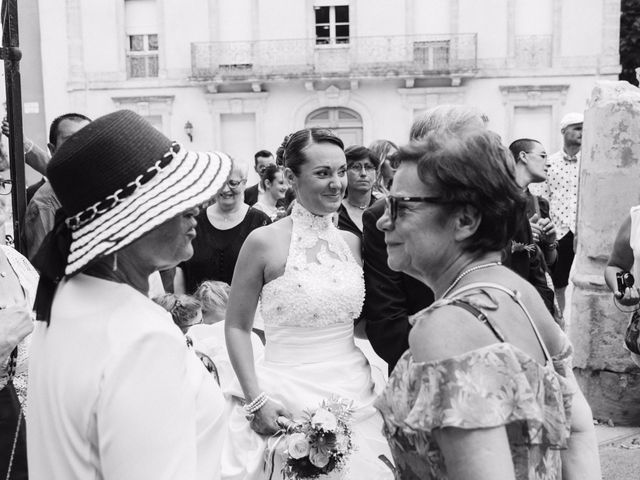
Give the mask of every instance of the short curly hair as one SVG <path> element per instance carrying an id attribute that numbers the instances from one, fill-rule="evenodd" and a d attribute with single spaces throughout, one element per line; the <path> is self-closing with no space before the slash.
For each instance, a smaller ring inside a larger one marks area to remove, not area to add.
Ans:
<path id="1" fill-rule="evenodd" d="M 443 131 L 431 132 L 421 139 L 400 148 L 396 158 L 401 163 L 412 162 L 416 163 L 420 180 L 445 201 L 445 210 L 449 213 L 461 205 L 470 205 L 477 209 L 481 216 L 479 228 L 463 247 L 466 251 L 479 252 L 498 251 L 503 249 L 512 238 L 524 215 L 525 200 L 524 195 L 515 178 L 513 157 L 507 148 L 503 146 L 499 136 L 493 132 L 483 129 L 468 129 L 457 133 Z"/>
<path id="2" fill-rule="evenodd" d="M 376 169 L 378 168 L 380 163 L 380 159 L 378 155 L 366 147 L 358 145 L 353 145 L 348 147 L 344 150 L 347 164 L 348 165 L 354 162 L 362 160 L 369 159 Z"/>

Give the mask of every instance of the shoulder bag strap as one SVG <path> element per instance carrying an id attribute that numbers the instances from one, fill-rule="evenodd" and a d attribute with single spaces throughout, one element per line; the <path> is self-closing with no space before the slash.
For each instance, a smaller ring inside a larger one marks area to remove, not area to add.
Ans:
<path id="1" fill-rule="evenodd" d="M 450 294 L 450 297 L 456 298 L 462 293 L 483 288 L 489 288 L 501 291 L 507 294 L 518 304 L 525 314 L 543 351 L 545 358 L 547 361 L 551 360 L 551 356 L 528 310 L 521 301 L 519 292 L 507 288 L 499 284 L 487 282 L 477 282 L 461 287 Z"/>

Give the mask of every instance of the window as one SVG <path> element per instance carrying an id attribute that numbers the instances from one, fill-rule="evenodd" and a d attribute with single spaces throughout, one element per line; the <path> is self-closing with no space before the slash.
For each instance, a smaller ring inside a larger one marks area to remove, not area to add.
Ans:
<path id="1" fill-rule="evenodd" d="M 126 63 L 127 78 L 141 78 L 158 77 L 159 65 L 159 46 L 157 12 L 158 8 L 155 0 L 125 0 L 125 7 Z"/>
<path id="2" fill-rule="evenodd" d="M 128 35 L 127 70 L 127 74 L 129 78 L 158 77 L 158 34 L 150 34 L 142 35 Z"/>
<path id="3" fill-rule="evenodd" d="M 329 129 L 344 141 L 345 146 L 358 145 L 362 144 L 363 131 L 362 118 L 358 113 L 350 109 L 339 107 L 329 107 L 313 111 L 307 117 L 305 123 L 306 128 L 316 127 Z"/>
<path id="4" fill-rule="evenodd" d="M 348 44 L 350 31 L 349 22 L 349 6 L 315 6 L 316 45 Z"/>
<path id="5" fill-rule="evenodd" d="M 430 70 L 437 70 L 448 69 L 449 63 L 449 50 L 450 46 L 448 40 L 442 40 L 440 41 L 417 41 L 413 42 L 413 48 L 414 62 L 423 66 Z"/>
<path id="6" fill-rule="evenodd" d="M 174 96 L 168 95 L 159 95 L 157 96 L 152 95 L 148 96 L 111 97 L 117 109 L 123 109 L 132 110 L 144 118 L 156 128 L 167 136 L 171 137 L 170 127 L 171 123 L 172 108 L 174 100 Z"/>

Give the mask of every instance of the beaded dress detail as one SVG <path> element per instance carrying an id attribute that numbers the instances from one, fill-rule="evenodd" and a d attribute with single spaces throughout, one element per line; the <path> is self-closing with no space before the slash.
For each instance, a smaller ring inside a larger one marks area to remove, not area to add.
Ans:
<path id="1" fill-rule="evenodd" d="M 376 395 L 369 362 L 354 341 L 354 319 L 358 317 L 364 300 L 363 273 L 341 233 L 333 224 L 330 216 L 315 216 L 297 202 L 292 209 L 292 232 L 288 256 L 283 275 L 264 285 L 261 294 L 261 311 L 264 322 L 266 342 L 263 359 L 256 361 L 256 372 L 260 388 L 276 401 L 282 403 L 296 420 L 302 419 L 305 410 L 317 408 L 323 400 L 336 396 L 353 401 L 352 440 L 357 447 L 347 464 L 344 480 L 374 479 L 391 480 L 394 474 L 378 456 L 392 457 L 389 446 L 382 433 L 382 418 L 373 405 Z M 265 449 L 268 439 L 253 432 L 241 406 L 235 405 L 229 419 L 229 438 L 225 446 L 222 480 L 282 480 L 282 459 L 276 455 L 274 468 L 264 468 Z M 237 389 L 224 392 L 230 396 L 243 396 L 238 384 Z"/>
<path id="2" fill-rule="evenodd" d="M 293 223 L 292 235 L 289 252 L 284 274 L 264 286 L 262 293 L 261 312 L 266 326 L 324 326 L 341 323 L 351 324 L 360 313 L 364 299 L 364 285 L 362 269 L 355 261 L 351 252 L 340 232 L 334 225 L 330 215 L 322 216 L 313 215 L 296 202 L 292 210 L 291 216 Z"/>

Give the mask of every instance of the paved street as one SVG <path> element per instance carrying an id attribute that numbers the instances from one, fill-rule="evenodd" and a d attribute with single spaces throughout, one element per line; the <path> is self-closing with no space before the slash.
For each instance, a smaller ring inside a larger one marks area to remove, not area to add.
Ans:
<path id="1" fill-rule="evenodd" d="M 605 424 L 596 425 L 596 433 L 598 438 L 603 478 L 605 480 L 636 480 L 640 478 L 640 427 L 612 427 Z"/>

